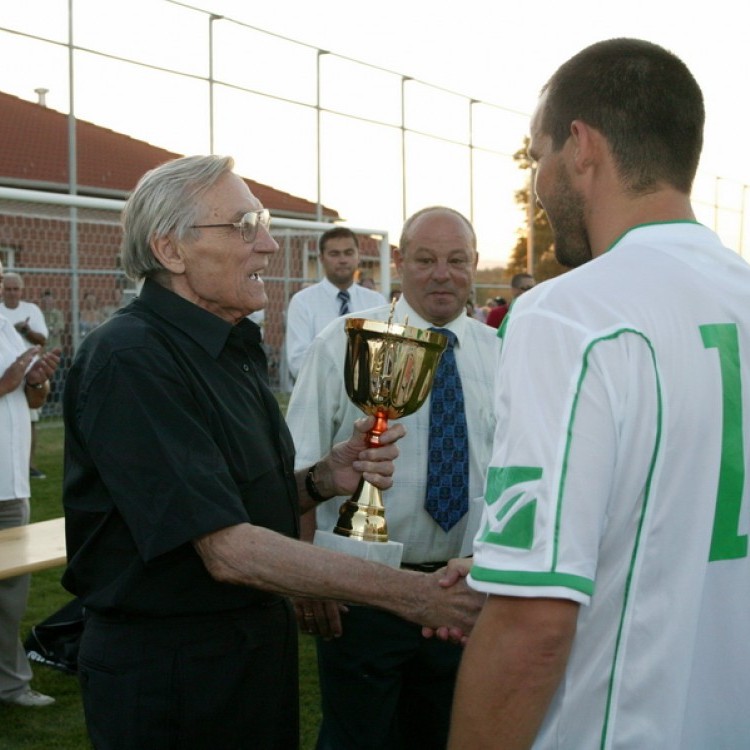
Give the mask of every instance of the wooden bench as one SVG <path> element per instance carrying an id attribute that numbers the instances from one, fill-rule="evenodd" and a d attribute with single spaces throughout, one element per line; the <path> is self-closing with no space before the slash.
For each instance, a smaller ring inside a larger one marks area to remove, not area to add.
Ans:
<path id="1" fill-rule="evenodd" d="M 32 523 L 28 525 L 0 530 L 0 579 L 16 576 L 66 564 L 66 552 L 64 518 L 60 518 Z"/>

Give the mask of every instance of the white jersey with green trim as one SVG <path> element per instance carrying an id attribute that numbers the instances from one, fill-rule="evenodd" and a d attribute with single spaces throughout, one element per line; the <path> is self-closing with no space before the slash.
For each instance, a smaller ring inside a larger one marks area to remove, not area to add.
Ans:
<path id="1" fill-rule="evenodd" d="M 750 266 L 705 227 L 689 222 L 637 226 L 624 235 L 608 252 L 576 270 L 539 285 L 517 301 L 504 336 L 496 396 L 497 431 L 487 480 L 484 517 L 475 542 L 470 584 L 482 592 L 509 596 L 567 598 L 581 603 L 577 632 L 567 669 L 534 747 L 585 750 L 591 748 L 700 750 L 750 747 L 750 564 L 747 553 L 750 522 Z"/>

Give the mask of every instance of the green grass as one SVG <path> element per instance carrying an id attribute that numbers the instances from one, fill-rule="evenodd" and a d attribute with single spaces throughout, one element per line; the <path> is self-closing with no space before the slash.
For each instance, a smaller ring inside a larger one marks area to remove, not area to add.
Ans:
<path id="1" fill-rule="evenodd" d="M 84 750 L 91 747 L 87 738 L 77 679 L 42 665 L 34 665 L 32 687 L 55 698 L 57 702 L 52 706 L 41 709 L 25 709 L 0 704 L 0 750 Z M 61 492 L 62 480 L 63 431 L 60 422 L 39 424 L 36 465 L 48 475 L 46 479 L 32 481 L 32 521 L 40 521 L 62 516 Z M 301 750 L 314 749 L 320 715 L 318 683 L 314 642 L 310 637 L 300 636 L 300 672 Z M 33 573 L 30 596 L 21 634 L 22 641 L 26 636 L 31 626 L 45 619 L 73 597 L 59 585 L 62 567 Z"/>

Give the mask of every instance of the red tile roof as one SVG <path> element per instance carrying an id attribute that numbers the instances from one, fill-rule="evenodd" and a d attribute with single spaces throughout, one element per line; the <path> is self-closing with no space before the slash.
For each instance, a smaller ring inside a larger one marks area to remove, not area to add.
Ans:
<path id="1" fill-rule="evenodd" d="M 68 115 L 0 91 L 0 185 L 66 192 L 68 188 Z M 110 197 L 125 197 L 144 173 L 157 165 L 180 155 L 79 119 L 76 125 L 77 141 L 79 194 L 106 195 Z M 276 215 L 314 220 L 316 212 L 315 203 L 251 180 L 245 180 L 255 196 Z M 333 220 L 340 218 L 335 210 L 323 207 L 324 219 Z"/>

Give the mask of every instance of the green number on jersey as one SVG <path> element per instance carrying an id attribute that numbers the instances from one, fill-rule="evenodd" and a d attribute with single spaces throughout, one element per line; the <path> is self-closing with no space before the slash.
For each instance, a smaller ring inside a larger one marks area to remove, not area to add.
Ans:
<path id="1" fill-rule="evenodd" d="M 716 324 L 700 326 L 704 348 L 717 348 L 722 385 L 722 432 L 721 459 L 713 529 L 709 557 L 709 561 L 743 558 L 748 555 L 748 536 L 738 534 L 742 497 L 745 481 L 745 475 L 742 421 L 742 401 L 738 336 L 736 324 Z"/>

